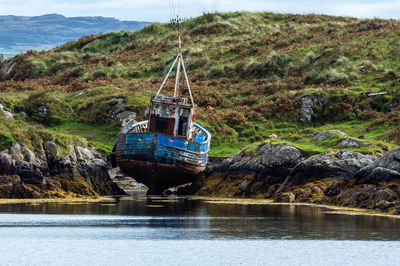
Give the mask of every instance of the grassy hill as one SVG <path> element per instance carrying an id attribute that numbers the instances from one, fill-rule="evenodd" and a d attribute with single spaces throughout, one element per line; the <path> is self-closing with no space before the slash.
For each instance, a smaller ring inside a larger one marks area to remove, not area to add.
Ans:
<path id="1" fill-rule="evenodd" d="M 341 137 L 336 135 L 322 141 L 312 141 L 312 136 L 318 132 L 334 129 L 339 129 L 363 142 L 361 147 L 350 149 L 367 153 L 384 152 L 400 142 L 399 124 L 400 120 L 400 22 L 395 20 L 365 19 L 316 15 L 286 15 L 270 13 L 208 13 L 183 23 L 183 51 L 193 88 L 193 93 L 198 106 L 198 122 L 210 130 L 213 135 L 211 156 L 230 156 L 244 147 L 258 145 L 274 132 L 279 137 L 275 142 L 283 142 L 296 146 L 310 155 L 334 148 Z M 156 92 L 176 54 L 176 33 L 174 25 L 153 23 L 140 31 L 134 32 L 123 31 L 115 33 L 88 36 L 48 51 L 26 53 L 13 58 L 18 63 L 9 75 L 0 77 L 0 102 L 15 114 L 23 111 L 28 114 L 28 118 L 16 115 L 17 121 L 1 121 L 0 126 L 0 147 L 5 148 L 14 142 L 20 141 L 37 148 L 42 138 L 55 138 L 66 145 L 72 141 L 85 141 L 106 153 L 112 149 L 119 127 L 116 122 L 110 122 L 110 110 L 117 99 L 124 99 L 128 109 L 138 113 L 138 120 L 145 119 L 144 114 L 152 92 Z M 299 114 L 302 100 L 305 96 L 315 101 L 313 124 L 305 124 L 300 121 Z M 368 93 L 388 92 L 382 95 L 368 97 Z M 48 112 L 44 115 L 37 109 L 44 105 Z M 173 81 L 167 84 L 166 91 L 173 91 Z"/>

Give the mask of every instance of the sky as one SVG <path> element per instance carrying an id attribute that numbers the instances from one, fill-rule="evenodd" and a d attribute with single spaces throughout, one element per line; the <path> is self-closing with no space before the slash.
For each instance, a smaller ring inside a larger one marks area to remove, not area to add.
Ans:
<path id="1" fill-rule="evenodd" d="M 301 0 L 297 1 L 283 0 L 172 0 L 66 0 L 62 1 L 46 0 L 0 0 L 0 15 L 13 15 L 34 16 L 53 13 L 61 14 L 68 17 L 79 16 L 99 16 L 112 17 L 124 20 L 129 20 L 167 22 L 175 14 L 179 12 L 182 17 L 195 17 L 207 12 L 222 11 L 220 12 L 235 11 L 267 11 L 283 13 L 292 13 L 307 14 L 311 13 L 322 14 L 351 16 L 361 18 L 375 18 L 373 17 L 400 19 L 400 0 L 383 0 L 379 1 L 363 0 L 338 0 L 334 1 L 320 0 Z"/>

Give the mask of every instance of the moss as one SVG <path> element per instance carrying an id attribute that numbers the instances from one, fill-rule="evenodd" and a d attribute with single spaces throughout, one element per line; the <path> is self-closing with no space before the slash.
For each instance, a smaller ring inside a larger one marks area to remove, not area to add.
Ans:
<path id="1" fill-rule="evenodd" d="M 96 192 L 83 180 L 79 178 L 71 179 L 67 179 L 63 178 L 61 181 L 61 188 L 68 193 L 73 193 L 78 195 L 89 196 L 99 196 L 97 192 Z"/>
<path id="2" fill-rule="evenodd" d="M 16 142 L 9 132 L 3 132 L 5 133 L 0 133 L 0 150 L 8 149 L 9 148 L 14 144 L 16 143 Z"/>

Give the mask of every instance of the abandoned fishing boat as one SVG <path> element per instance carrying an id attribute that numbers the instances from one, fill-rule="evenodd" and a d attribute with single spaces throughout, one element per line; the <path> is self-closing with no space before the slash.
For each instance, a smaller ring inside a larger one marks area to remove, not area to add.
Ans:
<path id="1" fill-rule="evenodd" d="M 191 182 L 196 175 L 205 169 L 208 162 L 208 155 L 210 148 L 211 135 L 207 130 L 195 122 L 195 111 L 196 105 L 193 99 L 192 93 L 181 50 L 181 41 L 178 16 L 177 22 L 178 28 L 178 44 L 179 52 L 157 93 L 152 96 L 148 113 L 149 119 L 138 123 L 128 122 L 122 127 L 112 154 L 113 167 L 118 165 L 123 172 L 149 187 L 148 194 L 162 194 L 164 190 L 173 187 Z M 164 95 L 160 94 L 170 75 L 176 64 L 177 65 L 174 91 L 174 95 Z M 188 98 L 179 96 L 180 74 L 182 67 L 189 96 Z"/>

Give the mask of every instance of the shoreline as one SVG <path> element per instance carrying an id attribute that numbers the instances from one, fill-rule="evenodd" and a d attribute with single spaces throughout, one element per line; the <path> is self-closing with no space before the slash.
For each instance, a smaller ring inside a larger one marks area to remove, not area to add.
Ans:
<path id="1" fill-rule="evenodd" d="M 271 199 L 240 198 L 211 197 L 203 196 L 196 196 L 189 195 L 185 196 L 169 196 L 164 197 L 156 196 L 145 196 L 146 198 L 153 199 L 158 198 L 169 199 L 174 198 L 179 199 L 183 198 L 191 200 L 203 200 L 205 203 L 216 204 L 252 205 L 270 205 L 293 206 L 301 206 L 326 209 L 326 214 L 336 214 L 349 215 L 368 216 L 383 217 L 400 219 L 400 215 L 387 214 L 366 209 L 351 207 L 344 207 L 333 205 L 320 204 L 316 203 L 296 202 L 289 203 L 281 202 L 276 202 Z M 91 198 L 71 198 L 67 199 L 59 198 L 24 199 L 0 199 L 0 205 L 9 204 L 31 204 L 54 203 L 96 203 L 100 202 L 109 203 L 115 203 L 117 200 L 113 197 L 107 197 Z M 121 200 L 136 199 L 133 197 L 125 196 L 120 198 Z"/>
<path id="2" fill-rule="evenodd" d="M 226 204 L 249 205 L 272 205 L 295 206 L 299 206 L 314 207 L 326 209 L 331 211 L 326 213 L 336 214 L 351 215 L 358 215 L 383 217 L 387 217 L 391 218 L 400 219 L 400 215 L 386 214 L 381 212 L 377 212 L 366 209 L 359 208 L 353 207 L 345 207 L 333 205 L 328 205 L 315 203 L 297 202 L 288 203 L 282 202 L 276 202 L 271 199 L 238 198 L 224 198 L 200 196 L 193 196 L 193 199 L 201 199 L 206 201 L 204 202 Z"/>
<path id="3" fill-rule="evenodd" d="M 92 198 L 89 197 L 85 198 L 45 198 L 23 199 L 0 199 L 0 205 L 7 204 L 27 204 L 29 203 L 34 204 L 54 202 L 55 203 L 72 203 L 85 202 L 89 203 L 104 202 L 115 202 L 115 198 L 111 197 L 104 197 Z"/>

